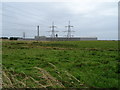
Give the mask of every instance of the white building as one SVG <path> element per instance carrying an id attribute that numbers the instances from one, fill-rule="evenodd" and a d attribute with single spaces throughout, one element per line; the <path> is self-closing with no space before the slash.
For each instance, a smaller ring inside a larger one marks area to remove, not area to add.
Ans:
<path id="1" fill-rule="evenodd" d="M 97 39 L 97 37 L 73 37 L 69 38 L 65 37 L 53 37 L 55 38 L 50 37 L 40 36 L 35 36 L 35 40 L 44 41 L 54 41 L 52 40 L 57 41 L 85 41 L 83 40 L 88 41 L 98 40 Z"/>

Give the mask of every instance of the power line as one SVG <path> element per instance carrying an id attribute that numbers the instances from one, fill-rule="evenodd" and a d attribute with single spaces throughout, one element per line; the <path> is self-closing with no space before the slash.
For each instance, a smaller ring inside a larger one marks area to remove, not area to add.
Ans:
<path id="1" fill-rule="evenodd" d="M 36 13 L 27 12 L 29 11 L 23 11 L 26 9 L 23 10 L 19 8 L 14 7 L 9 5 L 5 5 L 6 7 L 10 7 L 9 8 L 3 8 L 3 12 L 4 10 L 5 9 L 8 11 L 13 12 L 24 15 L 28 14 L 26 15 L 32 15 L 38 17 L 40 16 L 36 15 L 34 14 Z M 13 8 L 13 10 L 9 9 L 12 8 Z M 33 11 L 32 10 L 32 12 L 33 12 Z"/>
<path id="2" fill-rule="evenodd" d="M 2 14 L 0 13 L 0 15 L 2 15 L 2 16 L 10 17 L 10 18 L 15 19 L 15 20 L 18 19 L 17 17 L 13 17 L 13 16 L 7 15 L 3 13 Z M 11 20 L 6 18 L 4 19 L 3 17 L 3 23 L 8 23 L 9 22 L 11 24 L 12 23 L 13 24 L 13 22 L 11 22 Z M 42 26 L 47 26 L 42 24 L 42 22 L 45 22 L 46 21 L 38 22 L 39 24 L 41 24 Z M 14 23 L 15 24 L 23 25 L 23 24 L 20 24 L 24 22 L 21 22 L 21 23 Z M 32 25 L 27 25 L 26 23 L 24 26 L 32 26 Z M 36 20 L 39 20 L 39 19 L 36 19 Z M 30 21 L 30 19 L 28 19 Z M 33 24 L 35 24 L 33 23 Z M 6 20 L 6 21 L 5 21 Z M 10 20 L 10 21 L 9 20 Z M 16 21 L 15 22 L 16 22 Z"/>
<path id="3" fill-rule="evenodd" d="M 3 8 L 9 10 L 7 12 L 13 12 L 13 13 L 16 13 L 17 15 L 21 15 L 21 16 L 28 16 L 26 17 L 27 19 L 28 17 L 31 18 L 32 15 L 32 18 L 34 17 L 34 20 L 36 18 L 37 20 L 40 20 L 40 21 L 45 22 L 42 19 L 39 18 L 40 17 L 39 15 L 35 15 L 35 13 L 32 13 L 27 11 L 25 11 L 19 8 L 13 7 L 14 6 L 6 5 L 7 7 L 9 7 L 9 8 L 13 8 L 13 10 L 7 9 L 7 8 Z M 15 10 L 15 9 L 17 9 Z M 3 11 L 5 11 L 3 10 Z M 29 10 L 30 11 L 30 10 Z M 33 12 L 33 11 L 32 11 Z M 29 19 L 30 20 L 30 19 Z M 32 20 L 33 20 L 33 19 Z M 46 22 L 45 23 L 46 23 Z"/>
<path id="4" fill-rule="evenodd" d="M 5 26 L 9 24 L 9 25 L 13 24 L 14 25 L 12 26 L 17 25 L 24 27 L 28 27 L 26 28 L 31 27 L 35 27 L 35 25 L 30 24 L 32 25 L 29 24 L 28 26 L 28 24 L 16 23 L 8 21 L 7 22 L 3 22 L 3 26 Z"/>
<path id="5" fill-rule="evenodd" d="M 43 20 L 37 17 L 37 18 L 34 16 L 27 14 L 20 13 L 13 11 L 15 12 L 12 12 L 17 14 L 15 16 L 8 14 L 10 15 L 8 15 L 3 12 L 2 14 L 0 13 L 3 17 L 4 16 L 9 17 L 13 19 L 14 17 L 14 19 L 18 19 L 22 20 L 23 18 L 23 20 L 32 21 L 30 20 L 35 21 L 41 20 L 39 21 L 45 22 Z M 10 12 L 12 11 L 8 11 L 6 12 Z"/>
<path id="6" fill-rule="evenodd" d="M 6 6 L 7 7 L 8 7 L 7 10 L 9 12 L 17 13 L 17 15 L 16 15 L 17 17 L 15 17 L 12 15 L 12 16 L 6 15 L 4 14 L 5 16 L 7 16 L 7 17 L 13 17 L 14 19 L 22 19 L 22 18 L 18 18 L 22 16 L 26 16 L 26 18 L 25 17 L 23 19 L 25 18 L 26 19 L 30 21 L 30 20 L 34 20 L 34 21 L 37 20 L 37 21 L 40 20 L 41 22 L 38 22 L 38 23 L 46 23 L 46 21 L 43 20 L 44 20 L 39 18 L 41 16 L 35 15 L 35 13 L 28 12 L 28 10 L 25 11 L 20 8 L 16 8 L 16 6 L 5 5 L 4 7 Z M 13 8 L 13 10 L 9 9 L 8 8 Z M 33 7 L 32 9 L 34 9 Z M 30 9 L 29 11 L 31 11 Z M 5 12 L 2 12 L 5 13 Z M 26 25 L 23 25 L 26 26 Z M 32 11 L 33 12 L 33 10 Z M 18 17 L 18 16 L 20 16 Z M 6 8 L 5 9 L 6 9 Z M 15 10 L 16 9 L 16 10 Z M 35 9 L 36 10 L 36 9 Z M 39 11 L 39 10 L 38 10 Z M 32 18 L 31 18 L 32 17 Z M 47 17 L 48 18 L 48 17 Z M 9 20 L 9 19 L 8 19 Z M 43 26 L 43 25 L 42 25 Z M 45 25 L 44 26 L 45 26 Z"/>

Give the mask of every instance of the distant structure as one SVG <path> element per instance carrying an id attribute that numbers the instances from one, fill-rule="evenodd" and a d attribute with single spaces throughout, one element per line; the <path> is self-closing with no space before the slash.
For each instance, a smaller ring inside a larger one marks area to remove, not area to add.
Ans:
<path id="1" fill-rule="evenodd" d="M 37 27 L 37 36 L 34 37 L 36 38 L 34 39 L 39 40 L 39 24 Z"/>
<path id="2" fill-rule="evenodd" d="M 51 37 L 54 38 L 55 38 L 55 30 L 54 30 L 56 27 L 54 24 L 54 22 L 52 22 L 52 26 L 49 27 L 52 29 L 52 32 Z"/>
<path id="3" fill-rule="evenodd" d="M 23 32 L 23 39 L 25 39 L 25 32 Z"/>
<path id="4" fill-rule="evenodd" d="M 71 32 L 74 32 L 72 31 L 71 31 L 71 27 L 74 27 L 70 25 L 70 21 L 69 20 L 68 26 L 64 26 L 68 28 L 68 32 L 67 30 L 68 34 L 67 32 L 67 38 L 71 38 L 72 34 L 71 36 Z M 65 30 L 65 32 L 66 32 L 66 31 Z"/>
<path id="5" fill-rule="evenodd" d="M 23 32 L 23 39 L 22 39 L 21 38 L 17 40 L 32 40 L 43 41 L 80 41 L 84 40 L 82 41 L 93 40 L 97 40 L 97 37 L 72 37 L 72 34 L 70 33 L 75 32 L 70 29 L 73 27 L 70 23 L 70 21 L 69 21 L 67 26 L 64 27 L 67 27 L 67 31 L 64 32 L 67 32 L 67 36 L 65 37 L 59 37 L 58 34 L 54 33 L 57 32 L 59 32 L 55 30 L 56 26 L 55 26 L 53 21 L 51 27 L 50 25 L 51 31 L 48 32 L 52 32 L 51 33 L 50 37 L 42 36 L 39 35 L 39 31 L 40 27 L 38 24 L 37 29 L 37 34 L 34 39 L 30 38 L 25 38 L 25 32 Z"/>
<path id="6" fill-rule="evenodd" d="M 39 24 L 37 27 L 37 35 L 39 38 Z"/>
<path id="7" fill-rule="evenodd" d="M 54 23 L 53 21 L 51 27 L 50 25 L 51 31 L 48 32 L 53 32 L 51 34 L 51 38 L 55 38 L 56 37 L 55 32 L 59 32 L 54 30 L 56 29 L 54 28 L 58 28 L 54 25 Z"/>
<path id="8" fill-rule="evenodd" d="M 39 36 L 39 41 L 86 41 L 97 40 L 97 37 L 73 37 L 69 38 L 65 37 L 59 37 L 52 39 L 54 38 L 42 36 L 40 38 Z M 38 40 L 36 37 L 35 35 L 35 40 Z"/>

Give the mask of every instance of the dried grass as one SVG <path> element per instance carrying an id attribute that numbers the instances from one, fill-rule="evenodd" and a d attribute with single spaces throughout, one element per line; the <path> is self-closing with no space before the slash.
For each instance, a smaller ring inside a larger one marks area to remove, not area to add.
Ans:
<path id="1" fill-rule="evenodd" d="M 24 77 L 21 77 L 24 79 L 19 80 L 18 77 L 22 76 L 19 74 L 14 74 L 16 73 L 12 74 L 10 71 L 9 72 L 6 68 L 5 71 L 2 72 L 3 79 L 3 83 L 2 84 L 3 88 L 40 88 L 55 87 L 59 87 L 64 88 L 64 84 L 63 86 L 62 83 L 57 80 L 57 79 L 52 76 L 45 70 L 41 68 L 35 67 L 35 69 L 39 70 L 40 74 L 41 75 L 42 73 L 42 76 L 38 76 L 40 78 L 44 81 L 42 82 L 46 82 L 47 83 L 43 85 L 41 81 L 39 81 L 34 78 L 30 76 L 27 76 L 24 72 L 22 73 Z M 32 87 L 28 86 L 27 81 L 29 80 L 30 81 L 31 79 L 32 83 L 36 84 L 37 87 L 33 86 Z"/>
<path id="2" fill-rule="evenodd" d="M 50 86 L 58 86 L 64 88 L 64 85 L 60 82 L 54 77 L 50 75 L 47 71 L 41 68 L 35 67 L 35 68 L 39 70 L 42 75 L 42 78 L 44 78 Z"/>

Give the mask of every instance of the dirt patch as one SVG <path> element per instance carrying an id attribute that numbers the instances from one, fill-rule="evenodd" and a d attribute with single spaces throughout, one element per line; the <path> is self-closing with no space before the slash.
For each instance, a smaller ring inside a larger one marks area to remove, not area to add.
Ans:
<path id="1" fill-rule="evenodd" d="M 73 48 L 66 48 L 54 47 L 42 47 L 38 46 L 35 48 L 41 48 L 48 49 L 61 50 L 73 50 Z"/>

